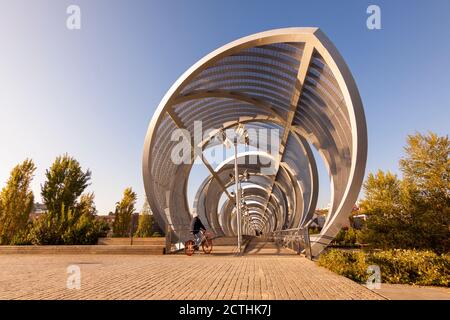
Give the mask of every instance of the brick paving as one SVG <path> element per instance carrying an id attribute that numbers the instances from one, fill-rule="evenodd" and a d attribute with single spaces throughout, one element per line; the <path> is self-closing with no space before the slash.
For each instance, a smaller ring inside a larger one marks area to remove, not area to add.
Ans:
<path id="1" fill-rule="evenodd" d="M 450 300 L 450 288 L 446 287 L 440 287 L 422 286 L 416 285 L 394 284 L 390 284 L 382 283 L 380 289 L 374 289 L 375 292 L 385 297 L 390 300 Z"/>
<path id="2" fill-rule="evenodd" d="M 92 255 L 20 255 L 13 254 L 0 256 L 0 299 L 241 299 L 383 299 L 381 296 L 354 282 L 331 272 L 302 257 L 296 256 L 232 256 L 195 254 L 191 257 L 180 255 L 152 256 Z M 66 283 L 68 275 L 66 268 L 70 265 L 79 265 L 81 272 L 81 289 L 66 289 Z"/>

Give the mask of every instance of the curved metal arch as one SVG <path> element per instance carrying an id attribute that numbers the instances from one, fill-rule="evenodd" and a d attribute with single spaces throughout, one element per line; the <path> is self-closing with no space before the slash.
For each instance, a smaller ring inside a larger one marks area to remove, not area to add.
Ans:
<path id="1" fill-rule="evenodd" d="M 269 103 L 247 95 L 242 93 L 215 90 L 213 91 L 208 91 L 196 92 L 178 97 L 178 98 L 173 101 L 173 106 L 189 101 L 194 100 L 199 100 L 209 98 L 221 98 L 230 99 L 247 103 L 258 107 L 266 111 L 275 117 L 279 119 L 284 119 L 277 111 L 273 105 Z"/>
<path id="2" fill-rule="evenodd" d="M 149 203 L 158 220 L 163 226 L 168 223 L 180 223 L 190 218 L 186 198 L 186 178 L 191 170 L 189 164 L 178 167 L 167 163 L 172 145 L 166 136 L 173 128 L 172 120 L 177 128 L 191 125 L 179 118 L 172 106 L 195 95 L 201 100 L 208 96 L 208 81 L 213 75 L 216 93 L 224 91 L 228 95 L 245 95 L 249 97 L 248 103 L 270 114 L 260 117 L 266 121 L 279 122 L 285 131 L 281 140 L 282 150 L 278 160 L 283 163 L 285 147 L 294 130 L 310 144 L 316 147 L 324 159 L 330 174 L 331 192 L 331 206 L 325 226 L 312 245 L 313 255 L 317 255 L 332 239 L 348 216 L 357 197 L 362 183 L 367 155 L 367 131 L 362 103 L 354 80 L 346 64 L 329 39 L 318 28 L 288 28 L 267 31 L 239 39 L 216 50 L 197 62 L 177 80 L 161 101 L 149 125 L 144 146 L 143 163 L 144 185 Z M 228 78 L 232 85 L 227 88 L 234 88 L 246 81 L 246 77 L 262 77 L 260 89 L 256 88 L 243 93 L 238 90 L 220 90 L 227 87 L 223 79 Z M 271 96 L 270 89 L 281 92 L 292 87 L 291 105 L 272 104 L 272 100 L 282 102 L 276 95 Z M 241 118 L 248 119 L 248 114 L 236 112 L 234 122 L 240 122 Z M 290 83 L 296 63 L 299 67 L 296 82 Z M 231 114 L 224 113 L 223 118 L 229 123 L 234 121 Z M 247 66 L 245 59 L 229 57 L 231 56 L 251 56 Z M 219 123 L 220 111 L 214 121 L 208 122 L 210 126 Z M 164 182 L 163 169 L 171 178 Z M 290 180 L 294 180 L 295 176 L 289 170 Z M 312 217 L 305 215 L 302 224 Z M 259 66 L 258 71 L 252 74 L 251 70 Z M 308 192 L 309 187 L 304 187 L 302 193 Z M 273 179 L 273 190 L 278 175 Z M 311 192 L 317 197 L 317 189 Z M 175 185 L 174 180 L 183 181 Z M 311 209 L 315 201 L 310 201 Z M 256 62 L 261 58 L 265 62 Z"/>

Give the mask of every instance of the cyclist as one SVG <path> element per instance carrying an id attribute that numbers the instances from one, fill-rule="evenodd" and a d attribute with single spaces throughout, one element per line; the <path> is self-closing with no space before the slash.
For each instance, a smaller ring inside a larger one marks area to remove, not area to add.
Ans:
<path id="1" fill-rule="evenodd" d="M 199 215 L 195 212 L 191 221 L 190 229 L 194 236 L 195 246 L 196 248 L 194 249 L 198 250 L 198 248 L 201 243 L 202 237 L 202 233 L 201 235 L 200 230 L 204 232 L 206 229 L 198 216 Z"/>

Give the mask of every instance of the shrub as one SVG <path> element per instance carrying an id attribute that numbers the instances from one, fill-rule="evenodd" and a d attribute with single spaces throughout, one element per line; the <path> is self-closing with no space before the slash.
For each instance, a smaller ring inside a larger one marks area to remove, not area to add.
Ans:
<path id="1" fill-rule="evenodd" d="M 365 261 L 365 256 L 364 252 L 360 251 L 345 251 L 334 249 L 332 249 L 326 253 L 321 255 L 318 261 L 318 264 L 338 274 L 346 277 L 358 282 L 362 282 L 366 281 L 367 277 L 366 271 L 368 266 Z"/>
<path id="2" fill-rule="evenodd" d="M 44 213 L 37 219 L 33 221 L 27 240 L 30 243 L 40 245 L 59 244 L 57 245 L 92 244 L 96 244 L 99 237 L 104 237 L 109 230 L 109 226 L 105 221 L 97 220 L 94 216 L 88 215 L 83 215 L 76 220 L 72 221 L 70 218 L 67 223 L 61 223 L 61 221 L 56 221 L 56 218 L 47 213 Z"/>
<path id="3" fill-rule="evenodd" d="M 429 285 L 450 286 L 450 255 L 439 255 L 431 251 L 405 250 L 396 249 L 371 253 L 369 259 L 371 264 L 375 264 L 380 266 L 382 276 L 384 282 L 389 283 Z"/>
<path id="4" fill-rule="evenodd" d="M 109 227 L 104 221 L 98 221 L 92 216 L 82 215 L 79 220 L 64 233 L 62 237 L 65 244 L 83 244 L 81 245 L 96 244 L 100 236 L 105 236 Z"/>
<path id="5" fill-rule="evenodd" d="M 431 251 L 407 250 L 398 249 L 372 252 L 354 251 L 353 252 L 333 249 L 320 256 L 318 264 L 336 273 L 344 276 L 358 282 L 365 282 L 368 276 L 366 268 L 370 265 L 378 265 L 380 268 L 382 281 L 385 283 L 400 284 L 432 285 L 444 286 L 448 287 L 450 284 L 450 254 L 439 255 Z"/>
<path id="6" fill-rule="evenodd" d="M 41 245 L 45 245 L 64 244 L 62 240 L 62 229 L 61 224 L 58 223 L 56 217 L 46 212 L 42 214 L 37 218 L 33 222 L 29 234 L 29 238 L 32 244 Z"/>
<path id="7" fill-rule="evenodd" d="M 310 227 L 309 230 L 308 229 L 310 235 L 317 234 L 319 234 L 321 230 L 319 227 Z"/>
<path id="8" fill-rule="evenodd" d="M 356 245 L 357 239 L 357 232 L 355 229 L 351 228 L 349 228 L 346 233 L 344 237 L 344 243 L 350 245 Z"/>
<path id="9" fill-rule="evenodd" d="M 29 234 L 29 231 L 31 227 L 31 222 L 27 223 L 27 224 L 25 228 L 14 234 L 13 238 L 11 240 L 10 245 L 28 245 L 32 244 Z"/>
<path id="10" fill-rule="evenodd" d="M 359 231 L 354 229 L 355 228 L 344 228 L 339 231 L 333 242 L 333 244 L 340 246 L 347 246 L 351 247 L 358 246 L 358 243 Z"/>

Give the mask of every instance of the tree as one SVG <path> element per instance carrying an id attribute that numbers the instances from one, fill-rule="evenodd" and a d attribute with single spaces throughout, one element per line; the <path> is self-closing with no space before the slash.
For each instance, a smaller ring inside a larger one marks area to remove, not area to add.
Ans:
<path id="1" fill-rule="evenodd" d="M 77 205 L 77 209 L 78 213 L 82 216 L 94 217 L 96 215 L 97 211 L 96 207 L 94 202 L 95 196 L 93 192 L 89 192 L 91 193 L 82 194 L 80 198 L 79 202 Z"/>
<path id="2" fill-rule="evenodd" d="M 122 200 L 116 203 L 115 214 L 115 218 L 113 224 L 113 237 L 121 237 L 128 236 L 130 233 L 131 222 L 132 216 L 135 210 L 135 205 L 137 198 L 136 193 L 132 191 L 132 188 L 126 188 L 124 191 Z"/>
<path id="3" fill-rule="evenodd" d="M 33 178 L 36 167 L 31 159 L 26 159 L 24 162 L 14 167 L 12 171 L 5 187 L 1 190 L 0 197 L 0 244 L 9 244 L 16 241 L 21 237 L 26 235 L 27 224 L 34 202 L 34 197 L 30 187 L 31 182 Z"/>
<path id="4" fill-rule="evenodd" d="M 93 193 L 82 194 L 79 201 L 76 206 L 76 216 L 72 216 L 69 222 L 67 229 L 62 236 L 62 238 L 65 244 L 96 244 L 99 237 L 101 236 L 105 236 L 109 228 L 108 224 L 104 221 L 98 220 L 96 218 L 96 212 L 97 212 L 94 201 L 95 197 Z"/>
<path id="5" fill-rule="evenodd" d="M 400 167 L 403 173 L 404 179 L 416 189 L 417 195 L 421 201 L 425 202 L 435 210 L 440 211 L 450 206 L 450 161 L 449 157 L 450 149 L 450 143 L 448 136 L 440 137 L 431 132 L 427 135 L 417 134 L 408 136 L 407 141 L 407 145 L 405 148 L 406 156 L 400 160 Z"/>
<path id="6" fill-rule="evenodd" d="M 75 209 L 77 199 L 83 192 L 89 184 L 91 176 L 91 170 L 83 171 L 78 161 L 66 154 L 63 155 L 56 158 L 50 169 L 46 170 L 46 176 L 47 180 L 42 187 L 41 194 L 48 211 L 52 215 L 59 215 L 64 214 L 63 206 L 65 210 L 71 210 Z"/>
<path id="7" fill-rule="evenodd" d="M 57 158 L 52 165 L 46 172 L 47 179 L 42 187 L 41 195 L 48 211 L 41 215 L 34 223 L 30 233 L 30 238 L 33 244 L 93 244 L 97 242 L 98 237 L 104 233 L 105 225 L 95 220 L 96 211 L 93 193 L 89 193 L 83 194 L 90 181 L 91 173 L 89 170 L 83 171 L 78 161 L 66 154 Z"/>
<path id="8" fill-rule="evenodd" d="M 143 208 L 140 215 L 139 214 L 138 228 L 135 234 L 136 237 L 150 237 L 152 234 L 153 224 L 154 220 L 148 203 L 147 200 L 144 203 Z"/>
<path id="9" fill-rule="evenodd" d="M 370 173 L 364 185 L 365 198 L 361 203 L 361 209 L 368 217 L 365 227 L 360 235 L 362 241 L 377 247 L 388 248 L 408 248 L 431 249 L 441 253 L 450 250 L 450 211 L 449 207 L 450 181 L 450 163 L 448 157 L 450 150 L 449 137 L 439 137 L 432 132 L 427 135 L 416 134 L 408 137 L 405 149 L 405 156 L 400 161 L 400 168 L 403 174 L 403 180 L 398 179 L 395 175 L 380 171 L 375 175 Z"/>
<path id="10" fill-rule="evenodd" d="M 380 170 L 375 174 L 369 173 L 368 177 L 363 186 L 365 194 L 365 198 L 361 201 L 360 206 L 363 211 L 368 212 L 379 211 L 388 217 L 394 216 L 401 208 L 401 182 L 397 177 L 397 176 L 390 172 L 385 173 Z"/>
<path id="11" fill-rule="evenodd" d="M 415 211 L 413 225 L 414 227 L 413 232 L 417 235 L 418 241 L 422 246 L 428 245 L 433 248 L 438 248 L 438 251 L 448 251 L 450 248 L 450 161 L 449 157 L 450 149 L 450 142 L 447 136 L 439 137 L 436 133 L 429 132 L 426 136 L 419 133 L 408 136 L 405 150 L 406 156 L 400 160 L 400 167 L 403 173 L 405 184 L 409 192 L 410 210 Z"/>

